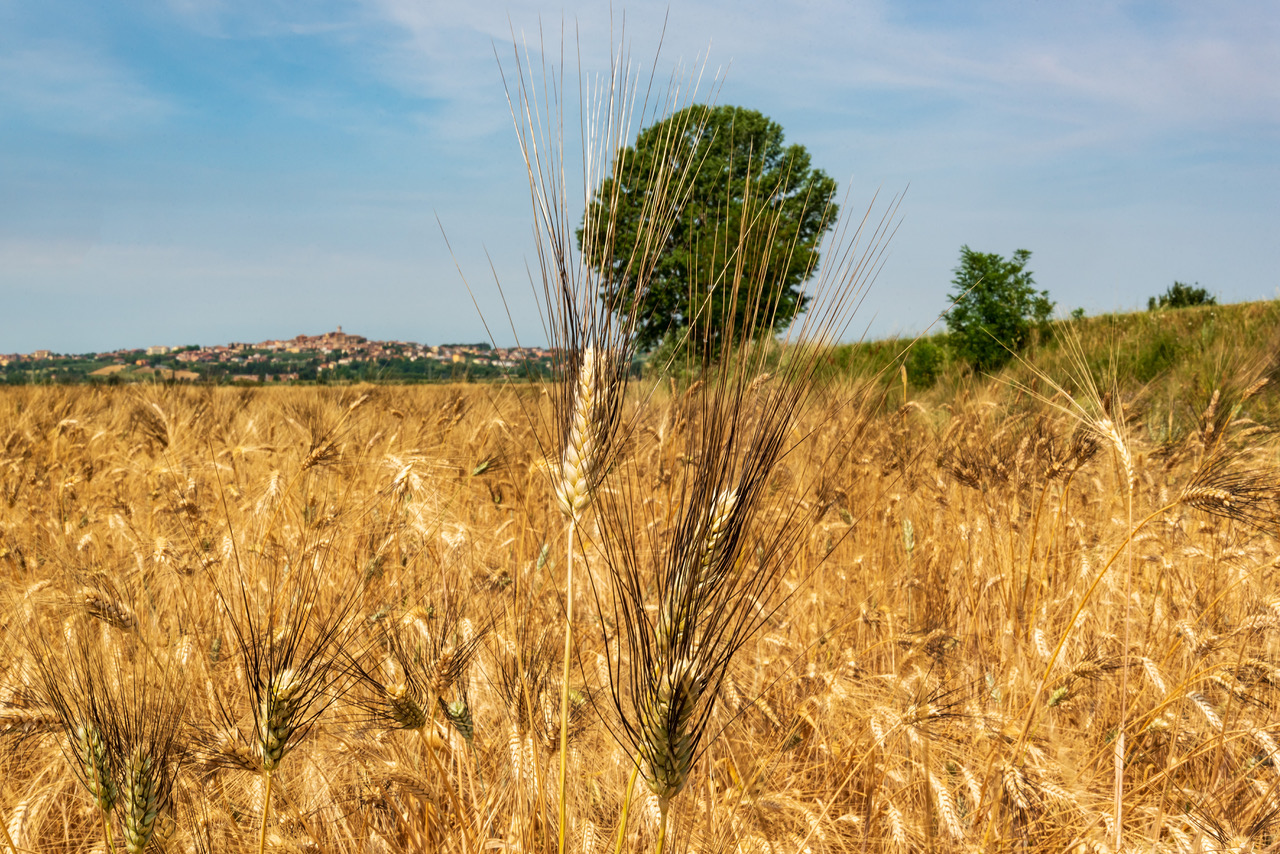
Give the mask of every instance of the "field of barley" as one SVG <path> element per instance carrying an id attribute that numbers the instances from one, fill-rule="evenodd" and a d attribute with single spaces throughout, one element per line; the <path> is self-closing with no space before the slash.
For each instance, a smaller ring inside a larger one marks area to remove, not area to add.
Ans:
<path id="1" fill-rule="evenodd" d="M 590 349 L 575 367 L 577 396 L 554 384 L 326 388 L 26 387 L 0 393 L 0 851 L 632 852 L 1063 851 L 1261 852 L 1280 844 L 1280 555 L 1271 373 L 1209 353 L 1181 387 L 1118 385 L 1094 374 L 1077 337 L 1068 358 L 1006 381 L 960 380 L 932 392 L 837 369 L 804 379 L 786 371 L 616 385 L 613 416 L 592 416 Z"/>

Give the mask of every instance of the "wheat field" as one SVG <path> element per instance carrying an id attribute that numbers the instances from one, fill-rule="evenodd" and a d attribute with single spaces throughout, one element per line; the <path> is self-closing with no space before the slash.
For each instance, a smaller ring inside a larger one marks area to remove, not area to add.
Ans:
<path id="1" fill-rule="evenodd" d="M 0 849 L 16 851 L 575 851 L 1116 851 L 1266 851 L 1277 843 L 1280 671 L 1274 451 L 1251 409 L 1271 395 L 1264 382 L 1235 377 L 1157 443 L 1138 398 L 1037 395 L 995 384 L 951 400 L 889 401 L 887 387 L 836 377 L 794 404 L 775 461 L 746 492 L 701 494 L 699 476 L 724 448 L 706 426 L 724 417 L 707 385 L 633 382 L 618 403 L 618 439 L 588 507 L 566 512 L 552 388 L 497 386 L 240 389 L 28 387 L 0 395 Z M 732 416 L 745 432 L 768 418 L 770 376 L 741 382 Z M 685 509 L 712 508 L 706 524 Z M 571 656 L 562 656 L 572 612 Z"/>
<path id="2" fill-rule="evenodd" d="M 907 371 L 843 369 L 833 348 L 882 262 L 896 213 L 841 220 L 791 323 L 764 259 L 794 260 L 773 187 L 747 186 L 755 205 L 720 250 L 707 307 L 692 306 L 686 352 L 654 381 L 630 376 L 645 293 L 695 177 L 680 146 L 706 133 L 693 117 L 664 140 L 636 234 L 622 235 L 614 201 L 592 195 L 621 173 L 633 117 L 685 116 L 698 71 L 642 86 L 621 48 L 610 76 L 584 84 L 583 164 L 565 161 L 564 76 L 517 49 L 507 89 L 532 202 L 539 304 L 556 369 L 546 382 L 416 387 L 13 387 L 0 389 L 0 850 L 19 852 L 692 852 L 1260 852 L 1280 846 L 1280 678 L 1279 507 L 1271 369 L 1239 367 L 1240 328 L 1200 354 L 1195 382 L 1162 397 L 1103 370 L 1066 323 L 1058 358 L 991 382 L 946 376 L 942 393 L 913 389 Z M 1274 338 L 1274 310 L 1257 313 L 1249 335 Z M 1164 328 L 1169 346 L 1146 364 L 1155 372 L 1184 336 Z M 832 224 L 833 206 L 805 213 Z"/>

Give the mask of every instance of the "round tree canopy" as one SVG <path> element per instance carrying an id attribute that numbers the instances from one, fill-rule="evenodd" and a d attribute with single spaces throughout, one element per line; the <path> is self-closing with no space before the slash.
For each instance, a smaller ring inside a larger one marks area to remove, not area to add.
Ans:
<path id="1" fill-rule="evenodd" d="M 692 106 L 641 131 L 634 146 L 620 151 L 612 173 L 597 190 L 576 236 L 585 258 L 600 277 L 602 298 L 635 327 L 639 347 L 652 348 L 669 333 L 687 334 L 690 346 L 703 352 L 785 327 L 807 304 L 800 286 L 817 270 L 819 242 L 836 220 L 836 182 L 812 166 L 808 152 L 800 145 L 784 146 L 783 128 L 758 112 L 731 106 Z"/>

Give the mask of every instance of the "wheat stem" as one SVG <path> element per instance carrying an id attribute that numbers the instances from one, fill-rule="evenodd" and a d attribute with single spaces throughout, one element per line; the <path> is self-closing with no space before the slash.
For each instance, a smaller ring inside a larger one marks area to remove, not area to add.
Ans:
<path id="1" fill-rule="evenodd" d="M 930 761 L 930 741 L 927 737 L 922 739 L 920 767 L 916 769 L 917 773 L 922 775 L 922 782 L 924 813 L 924 823 L 926 850 L 935 851 L 935 841 L 937 820 L 935 814 L 933 800 L 930 795 L 931 782 Z"/>
<path id="2" fill-rule="evenodd" d="M 566 621 L 562 679 L 560 722 L 560 761 L 558 787 L 559 795 L 558 818 L 558 849 L 560 854 L 565 852 L 567 828 L 566 817 L 566 807 L 568 743 L 569 685 L 572 648 L 573 610 L 574 597 L 573 584 L 574 538 L 576 531 L 577 517 L 571 514 L 567 528 L 566 547 L 567 560 L 566 573 Z"/>
<path id="3" fill-rule="evenodd" d="M 7 822 L 0 821 L 0 831 L 3 831 L 5 840 L 12 854 L 18 854 L 18 849 L 8 829 Z"/>
<path id="4" fill-rule="evenodd" d="M 260 831 L 258 849 L 258 854 L 264 854 L 265 850 L 268 824 L 270 809 L 270 800 L 272 789 L 273 773 L 267 769 L 262 772 L 264 780 L 264 793 L 261 824 Z"/>
<path id="5" fill-rule="evenodd" d="M 1043 673 L 1037 690 L 1031 701 L 1032 707 L 1041 693 L 1060 654 L 1080 614 L 1096 589 L 1101 580 L 1121 554 L 1127 549 L 1136 535 L 1151 521 L 1176 506 L 1177 502 L 1166 505 L 1152 512 L 1135 526 L 1131 528 L 1129 534 L 1099 571 L 1081 598 L 1068 623 Z M 1030 715 L 1018 744 L 1023 742 L 1030 724 L 1030 718 L 1034 715 Z"/>
<path id="6" fill-rule="evenodd" d="M 1021 616 L 1024 620 L 1025 637 L 1029 638 L 1032 630 L 1032 621 L 1028 615 L 1033 612 L 1027 609 L 1027 602 L 1033 580 L 1032 576 L 1034 566 L 1039 522 L 1043 508 L 1051 487 L 1051 481 L 1046 481 L 1043 487 L 1035 508 L 1031 523 L 1024 586 L 1021 592 Z"/>
<path id="7" fill-rule="evenodd" d="M 110 828 L 107 811 L 99 810 L 100 819 L 107 853 L 114 852 L 114 843 Z"/>
<path id="8" fill-rule="evenodd" d="M 1235 692 L 1227 692 L 1227 704 L 1224 710 L 1223 719 L 1223 725 L 1217 735 L 1217 748 L 1214 755 L 1213 774 L 1211 781 L 1211 787 L 1217 785 L 1222 772 L 1220 767 L 1226 746 L 1226 734 L 1230 726 L 1232 714 L 1235 710 L 1236 696 Z M 1237 652 L 1236 663 L 1237 673 L 1244 658 L 1245 645 L 1241 644 Z"/>
<path id="9" fill-rule="evenodd" d="M 528 826 L 531 830 L 542 825 L 541 819 L 545 814 L 545 780 L 541 763 L 541 751 L 536 736 L 531 736 L 530 751 L 533 757 L 535 800 L 534 805 L 535 815 L 540 819 L 536 823 L 531 821 Z M 525 697 L 525 707 L 528 711 L 528 731 L 534 734 L 533 703 L 530 695 L 528 679 L 521 679 L 521 688 Z M 523 798 L 524 789 L 522 785 L 521 790 Z"/>
<path id="10" fill-rule="evenodd" d="M 1058 535 L 1060 524 L 1065 525 L 1065 511 L 1068 505 L 1071 487 L 1077 471 L 1073 469 L 1067 476 L 1063 484 L 1058 503 L 1049 532 L 1049 541 L 1045 547 L 1044 572 L 1045 592 L 1051 592 L 1056 576 L 1053 572 L 1052 559 L 1053 550 L 1059 538 Z M 1035 610 L 1040 607 L 1038 601 Z"/>
<path id="11" fill-rule="evenodd" d="M 1128 680 L 1130 644 L 1132 593 L 1133 553 L 1126 543 L 1126 552 L 1124 623 L 1120 695 L 1121 708 L 1119 728 L 1114 745 L 1114 808 L 1116 829 L 1115 850 L 1122 851 L 1123 825 L 1123 789 L 1125 764 L 1124 760 L 1127 720 L 1129 708 L 1127 688 Z M 1133 502 L 1134 478 L 1131 472 L 1126 483 L 1127 523 L 1132 530 L 1133 522 Z M 1129 461 L 1127 449 L 1122 452 L 1125 460 Z"/>
<path id="12" fill-rule="evenodd" d="M 641 759 L 641 754 L 637 753 L 634 760 L 633 770 L 630 775 L 624 796 L 623 806 L 621 811 L 616 845 L 613 854 L 621 854 L 627 827 L 630 806 L 635 784 L 639 775 Z"/>
<path id="13" fill-rule="evenodd" d="M 474 848 L 468 823 L 464 817 L 461 803 L 449 780 L 447 775 L 428 738 L 426 732 L 427 728 L 434 728 L 434 712 L 435 706 L 433 702 L 431 717 L 427 725 L 418 729 L 418 733 L 425 747 L 433 769 L 445 786 L 458 819 L 459 825 L 467 841 L 468 848 Z"/>

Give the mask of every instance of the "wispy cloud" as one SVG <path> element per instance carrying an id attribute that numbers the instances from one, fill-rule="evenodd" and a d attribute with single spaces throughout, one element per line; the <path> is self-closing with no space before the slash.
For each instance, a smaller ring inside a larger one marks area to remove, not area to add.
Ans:
<path id="1" fill-rule="evenodd" d="M 164 5 L 175 19 L 187 28 L 206 37 L 227 39 L 248 38 L 269 38 L 283 36 L 321 36 L 351 32 L 359 29 L 362 17 L 358 7 L 346 2 L 323 2 L 295 3 L 276 0 L 257 0 L 251 3 L 244 0 L 165 0 Z"/>
<path id="2" fill-rule="evenodd" d="M 818 0 L 781 4 L 763 0 L 714 0 L 671 7 L 659 0 L 628 4 L 625 11 L 579 1 L 550 16 L 535 2 L 461 4 L 412 0 L 364 0 L 365 14 L 386 22 L 394 34 L 383 41 L 378 70 L 388 82 L 440 100 L 434 132 L 477 136 L 490 133 L 506 118 L 496 89 L 492 44 L 506 61 L 512 40 L 547 43 L 549 60 L 559 65 L 562 28 L 566 34 L 564 57 L 572 75 L 581 55 L 586 68 L 604 68 L 625 16 L 629 38 L 653 50 L 662 38 L 664 63 L 710 55 L 713 67 L 729 66 L 724 98 L 775 113 L 798 115 L 821 133 L 888 136 L 909 147 L 928 148 L 917 136 L 944 132 L 954 142 L 973 137 L 971 155 L 1040 157 L 1145 143 L 1167 135 L 1242 130 L 1280 136 L 1280 19 L 1267 2 L 1149 4 L 1114 2 L 1031 4 L 1002 0 L 963 5 L 888 2 L 884 0 Z M 892 118 L 873 132 L 857 108 L 868 103 Z"/>
<path id="3" fill-rule="evenodd" d="M 168 98 L 150 88 L 124 65 L 84 45 L 52 41 L 35 41 L 18 46 L 0 47 L 0 111 L 21 113 L 31 123 L 54 130 L 92 135 L 126 135 L 149 127 L 171 115 L 175 108 Z"/>
<path id="4" fill-rule="evenodd" d="M 767 45 L 730 30 L 718 40 L 741 44 L 754 54 L 736 68 L 778 94 L 791 90 L 809 106 L 877 90 L 930 98 L 937 113 L 955 119 L 940 108 L 950 106 L 981 114 L 1005 114 L 1060 122 L 1104 124 L 1118 133 L 1190 128 L 1213 122 L 1280 124 L 1280 17 L 1261 3 L 1169 6 L 1160 21 L 1130 3 L 1052 4 L 998 3 L 972 4 L 968 17 L 932 27 L 927 17 L 904 17 L 901 4 L 866 2 L 807 5 L 803 15 L 781 14 L 765 3 L 736 18 L 771 33 Z M 776 67 L 766 66 L 767 51 L 777 51 Z M 813 36 L 825 24 L 825 39 Z"/>

